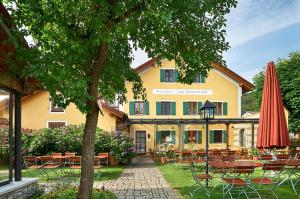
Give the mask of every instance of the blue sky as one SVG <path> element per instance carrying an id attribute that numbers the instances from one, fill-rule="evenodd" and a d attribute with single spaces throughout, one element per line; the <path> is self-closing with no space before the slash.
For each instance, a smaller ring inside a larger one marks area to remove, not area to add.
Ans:
<path id="1" fill-rule="evenodd" d="M 226 52 L 224 52 L 224 58 L 228 67 L 236 72 L 248 80 L 252 81 L 253 76 L 264 68 L 269 61 L 275 61 L 279 58 L 286 58 L 290 52 L 296 51 L 300 51 L 300 0 L 239 0 L 236 8 L 232 9 L 230 14 L 227 17 L 227 40 L 230 44 L 231 48 Z M 135 67 L 144 62 L 148 59 L 146 54 L 141 50 L 134 52 L 135 60 L 131 66 Z"/>

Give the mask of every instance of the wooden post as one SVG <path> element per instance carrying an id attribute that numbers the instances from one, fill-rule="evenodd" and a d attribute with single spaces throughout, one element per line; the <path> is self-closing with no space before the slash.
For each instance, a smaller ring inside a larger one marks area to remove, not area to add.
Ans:
<path id="1" fill-rule="evenodd" d="M 252 147 L 254 147 L 254 122 L 251 123 L 251 127 L 252 141 Z"/>
<path id="2" fill-rule="evenodd" d="M 21 94 L 16 92 L 14 96 L 15 96 L 15 181 L 21 181 L 22 177 L 21 173 L 22 167 L 21 147 Z"/>
<path id="3" fill-rule="evenodd" d="M 226 145 L 226 149 L 229 149 L 229 125 L 231 124 L 227 123 L 226 124 L 227 138 Z"/>

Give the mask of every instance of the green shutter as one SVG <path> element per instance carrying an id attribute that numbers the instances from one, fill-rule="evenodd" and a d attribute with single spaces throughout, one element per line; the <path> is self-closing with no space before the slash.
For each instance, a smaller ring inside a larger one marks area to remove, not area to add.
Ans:
<path id="1" fill-rule="evenodd" d="M 228 113 L 228 107 L 227 102 L 223 102 L 223 115 L 227 115 Z"/>
<path id="2" fill-rule="evenodd" d="M 145 108 L 144 113 L 145 115 L 149 115 L 149 103 L 150 102 L 146 101 L 144 103 L 144 110 Z"/>
<path id="3" fill-rule="evenodd" d="M 188 131 L 184 131 L 184 144 L 188 144 Z"/>
<path id="4" fill-rule="evenodd" d="M 176 144 L 176 136 L 175 131 L 171 131 L 171 134 L 172 142 L 170 143 L 175 144 Z"/>
<path id="5" fill-rule="evenodd" d="M 162 132 L 158 131 L 156 133 L 156 144 L 158 145 L 162 143 L 160 143 L 161 141 L 161 133 Z"/>
<path id="6" fill-rule="evenodd" d="M 198 144 L 202 144 L 202 131 L 198 130 L 197 133 L 197 142 Z"/>
<path id="7" fill-rule="evenodd" d="M 156 102 L 156 115 L 161 115 L 161 102 Z"/>
<path id="8" fill-rule="evenodd" d="M 134 103 L 135 102 L 131 101 L 129 103 L 129 113 L 130 115 L 134 115 L 135 111 L 134 110 Z"/>
<path id="9" fill-rule="evenodd" d="M 227 143 L 228 135 L 226 130 L 225 130 L 221 133 L 223 133 L 223 143 Z"/>
<path id="10" fill-rule="evenodd" d="M 212 129 L 210 132 L 210 138 L 209 136 L 210 143 L 214 143 L 214 131 Z"/>
<path id="11" fill-rule="evenodd" d="M 171 102 L 171 113 L 172 115 L 176 115 L 176 102 Z"/>
<path id="12" fill-rule="evenodd" d="M 178 82 L 178 70 L 174 70 L 174 78 L 175 82 Z"/>
<path id="13" fill-rule="evenodd" d="M 201 81 L 200 79 L 201 83 L 205 83 L 205 77 L 206 76 L 202 75 L 200 77 Z"/>
<path id="14" fill-rule="evenodd" d="M 201 115 L 202 113 L 202 111 L 200 110 L 202 107 L 202 102 L 198 102 L 198 114 Z"/>
<path id="15" fill-rule="evenodd" d="M 183 115 L 189 115 L 189 110 L 188 112 L 189 104 L 188 102 L 183 102 Z"/>
<path id="16" fill-rule="evenodd" d="M 164 69 L 160 69 L 160 82 L 165 82 L 165 70 Z"/>

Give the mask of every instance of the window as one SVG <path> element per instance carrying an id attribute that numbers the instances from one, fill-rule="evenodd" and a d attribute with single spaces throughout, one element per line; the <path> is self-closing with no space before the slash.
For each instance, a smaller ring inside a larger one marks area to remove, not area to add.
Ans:
<path id="1" fill-rule="evenodd" d="M 213 102 L 216 107 L 215 110 L 215 115 L 227 115 L 227 102 Z"/>
<path id="2" fill-rule="evenodd" d="M 161 102 L 161 115 L 171 115 L 171 103 L 169 102 Z"/>
<path id="3" fill-rule="evenodd" d="M 161 131 L 161 138 L 160 143 L 170 143 L 172 141 L 171 132 L 172 131 Z"/>
<path id="4" fill-rule="evenodd" d="M 134 113 L 135 115 L 139 115 L 144 114 L 144 102 L 134 102 Z"/>
<path id="5" fill-rule="evenodd" d="M 63 122 L 56 122 L 52 121 L 54 122 L 48 122 L 48 128 L 58 128 L 66 125 L 66 122 L 62 121 Z"/>
<path id="6" fill-rule="evenodd" d="M 205 83 L 205 77 L 200 74 L 196 74 L 194 80 L 194 82 L 199 83 Z"/>
<path id="7" fill-rule="evenodd" d="M 157 131 L 156 134 L 156 142 L 157 144 L 170 143 L 174 144 L 176 143 L 175 132 L 176 131 L 164 130 L 162 131 Z"/>
<path id="8" fill-rule="evenodd" d="M 59 105 L 55 103 L 53 99 L 51 99 L 50 104 L 50 112 L 52 112 L 63 113 L 64 111 L 64 109 L 58 106 Z"/>
<path id="9" fill-rule="evenodd" d="M 196 143 L 197 139 L 197 131 L 188 131 L 188 143 Z"/>
<path id="10" fill-rule="evenodd" d="M 222 102 L 214 102 L 215 108 L 216 106 L 215 111 L 215 115 L 222 115 Z"/>
<path id="11" fill-rule="evenodd" d="M 174 70 L 170 69 L 166 69 L 165 72 L 165 82 L 174 82 Z"/>
<path id="12" fill-rule="evenodd" d="M 191 115 L 196 115 L 198 111 L 197 110 L 197 102 L 188 102 L 188 114 Z"/>
<path id="13" fill-rule="evenodd" d="M 223 131 L 221 130 L 217 130 L 213 131 L 214 133 L 214 143 L 222 143 L 223 141 Z"/>

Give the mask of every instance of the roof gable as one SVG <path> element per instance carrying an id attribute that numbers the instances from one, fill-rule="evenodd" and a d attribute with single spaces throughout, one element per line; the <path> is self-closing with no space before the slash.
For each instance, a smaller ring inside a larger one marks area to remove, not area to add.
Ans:
<path id="1" fill-rule="evenodd" d="M 228 68 L 219 64 L 213 62 L 212 67 L 213 68 L 221 72 L 225 75 L 229 77 L 235 81 L 242 87 L 243 93 L 249 92 L 249 91 L 253 90 L 254 86 L 254 85 L 236 73 Z M 134 69 L 136 73 L 141 73 L 149 68 L 154 66 L 157 64 L 158 58 L 159 57 L 155 57 L 151 59 L 139 66 Z"/>

